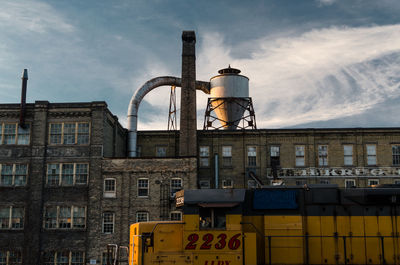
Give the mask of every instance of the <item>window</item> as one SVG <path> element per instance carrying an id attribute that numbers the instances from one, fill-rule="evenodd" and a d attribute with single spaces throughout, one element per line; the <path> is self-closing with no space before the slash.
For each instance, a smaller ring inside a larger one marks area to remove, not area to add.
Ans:
<path id="1" fill-rule="evenodd" d="M 320 184 L 330 184 L 330 180 L 328 179 L 320 179 Z"/>
<path id="2" fill-rule="evenodd" d="M 276 166 L 279 166 L 280 164 L 279 157 L 280 159 L 280 146 L 271 146 L 270 148 L 270 152 L 271 164 L 276 164 Z"/>
<path id="3" fill-rule="evenodd" d="M 182 179 L 180 178 L 172 178 L 170 183 L 170 187 L 171 197 L 175 197 L 175 193 L 178 191 L 182 190 L 183 186 L 182 183 Z"/>
<path id="4" fill-rule="evenodd" d="M 319 166 L 327 166 L 328 164 L 328 146 L 326 145 L 319 145 L 318 148 L 318 156 Z"/>
<path id="5" fill-rule="evenodd" d="M 72 228 L 77 229 L 81 229 L 86 227 L 86 207 L 74 206 L 48 206 L 45 208 L 44 219 L 44 228 L 51 229 L 70 229 Z"/>
<path id="6" fill-rule="evenodd" d="M 209 189 L 210 187 L 210 181 L 208 180 L 200 180 L 199 183 L 200 189 Z"/>
<path id="7" fill-rule="evenodd" d="M 356 181 L 353 179 L 345 179 L 345 188 L 355 188 L 356 186 Z"/>
<path id="8" fill-rule="evenodd" d="M 225 211 L 227 211 L 223 208 L 201 208 L 200 207 L 199 212 L 200 217 L 199 224 L 200 229 L 218 228 L 221 229 L 226 228 L 226 215 Z"/>
<path id="9" fill-rule="evenodd" d="M 167 147 L 165 146 L 157 146 L 156 149 L 156 157 L 166 157 L 167 155 Z"/>
<path id="10" fill-rule="evenodd" d="M 256 146 L 248 146 L 247 149 L 248 165 L 249 166 L 256 166 L 257 164 L 256 160 L 257 150 Z"/>
<path id="11" fill-rule="evenodd" d="M 0 230 L 3 229 L 23 229 L 24 227 L 24 208 L 22 207 L 10 206 L 0 206 Z"/>
<path id="12" fill-rule="evenodd" d="M 103 215 L 103 233 L 108 234 L 112 234 L 114 231 L 115 214 L 111 212 L 104 212 Z"/>
<path id="13" fill-rule="evenodd" d="M 170 219 L 173 221 L 181 221 L 182 219 L 182 212 L 178 211 L 172 211 L 170 214 Z"/>
<path id="14" fill-rule="evenodd" d="M 53 164 L 47 164 L 47 186 L 63 186 L 82 185 L 86 185 L 88 178 L 88 164 L 68 163 L 61 163 Z"/>
<path id="15" fill-rule="evenodd" d="M 379 185 L 379 179 L 368 179 L 368 186 Z"/>
<path id="16" fill-rule="evenodd" d="M 352 166 L 353 164 L 353 146 L 351 145 L 343 145 L 344 157 L 344 165 L 347 166 Z"/>
<path id="17" fill-rule="evenodd" d="M 393 145 L 392 148 L 392 159 L 393 165 L 400 165 L 400 145 Z"/>
<path id="18" fill-rule="evenodd" d="M 149 180 L 146 178 L 141 178 L 139 179 L 138 180 L 138 197 L 148 197 L 149 193 Z"/>
<path id="19" fill-rule="evenodd" d="M 107 252 L 103 252 L 105 253 L 102 253 L 102 263 L 100 264 L 105 265 L 110 264 L 114 264 L 114 258 L 113 253 L 109 253 L 109 255 Z M 109 261 L 107 263 L 107 259 L 108 257 Z"/>
<path id="20" fill-rule="evenodd" d="M 270 160 L 272 172 L 273 177 L 276 178 L 278 177 L 278 170 L 280 166 L 280 147 L 278 146 L 271 146 L 270 149 Z"/>
<path id="21" fill-rule="evenodd" d="M 85 263 L 85 256 L 84 252 L 78 251 L 53 251 L 49 252 L 45 252 L 43 255 L 43 260 L 45 265 L 84 265 Z"/>
<path id="22" fill-rule="evenodd" d="M 232 146 L 222 146 L 222 160 L 223 166 L 228 167 L 232 166 Z"/>
<path id="23" fill-rule="evenodd" d="M 222 180 L 222 188 L 233 188 L 233 181 L 229 179 L 225 180 Z"/>
<path id="24" fill-rule="evenodd" d="M 301 167 L 301 166 L 305 166 L 305 146 L 303 145 L 299 145 L 295 146 L 295 165 Z"/>
<path id="25" fill-rule="evenodd" d="M 367 165 L 376 165 L 376 145 L 366 145 L 367 151 Z"/>
<path id="26" fill-rule="evenodd" d="M 9 251 L 4 250 L 0 250 L 0 265 L 11 265 L 22 264 L 22 256 L 21 251 L 15 250 L 7 250 Z"/>
<path id="27" fill-rule="evenodd" d="M 207 146 L 200 146 L 200 152 L 199 154 L 200 158 L 199 163 L 200 167 L 209 167 L 209 147 Z"/>
<path id="28" fill-rule="evenodd" d="M 84 145 L 89 144 L 90 126 L 88 122 L 75 122 L 73 123 L 51 123 L 49 127 L 49 132 L 50 136 L 49 139 L 49 143 L 54 145 L 58 144 L 73 145 L 73 144 Z"/>
<path id="29" fill-rule="evenodd" d="M 394 182 L 394 184 L 399 185 L 400 183 L 400 179 L 395 179 Z"/>
<path id="30" fill-rule="evenodd" d="M 0 164 L 0 186 L 25 186 L 26 184 L 27 176 L 27 172 L 28 166 L 25 164 Z"/>
<path id="31" fill-rule="evenodd" d="M 109 198 L 115 198 L 116 196 L 116 184 L 115 186 L 116 180 L 112 178 L 108 178 L 104 180 L 104 197 Z"/>
<path id="32" fill-rule="evenodd" d="M 30 124 L 25 124 L 25 128 L 20 127 L 17 123 L 1 123 L 0 121 L 0 144 L 11 145 L 17 144 L 18 145 L 29 145 L 30 139 Z"/>
<path id="33" fill-rule="evenodd" d="M 251 179 L 252 180 L 248 180 L 248 184 L 247 182 L 248 185 L 248 188 L 251 189 L 257 188 L 257 184 L 256 181 Z"/>
<path id="34" fill-rule="evenodd" d="M 140 211 L 136 213 L 136 222 L 145 222 L 149 221 L 149 213 L 144 211 Z"/>

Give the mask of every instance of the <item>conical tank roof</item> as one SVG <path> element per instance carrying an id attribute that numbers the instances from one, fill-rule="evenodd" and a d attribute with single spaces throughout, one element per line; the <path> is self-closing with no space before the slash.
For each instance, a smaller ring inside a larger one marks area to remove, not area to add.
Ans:
<path id="1" fill-rule="evenodd" d="M 248 86 L 249 80 L 246 76 L 240 75 L 241 70 L 233 68 L 229 67 L 218 71 L 220 75 L 215 76 L 210 79 L 210 94 L 212 99 L 212 106 L 224 129 L 232 130 L 236 129 L 240 120 L 243 116 L 249 95 L 249 90 Z"/>

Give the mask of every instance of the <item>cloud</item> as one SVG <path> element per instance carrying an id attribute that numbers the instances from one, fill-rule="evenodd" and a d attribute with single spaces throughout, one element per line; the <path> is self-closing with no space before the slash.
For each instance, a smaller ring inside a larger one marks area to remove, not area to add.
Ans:
<path id="1" fill-rule="evenodd" d="M 229 64 L 242 70 L 242 73 L 250 78 L 250 91 L 256 111 L 257 123 L 260 128 L 271 127 L 284 127 L 321 120 L 328 120 L 362 113 L 389 98 L 400 95 L 399 83 L 400 69 L 399 61 L 400 55 L 400 25 L 389 25 L 357 28 L 341 27 L 335 27 L 307 32 L 298 37 L 282 37 L 275 39 L 261 38 L 252 42 L 254 46 L 259 48 L 251 54 L 250 58 L 240 59 L 233 57 L 231 51 L 235 47 L 225 47 L 223 40 L 223 35 L 213 32 L 203 34 L 204 41 L 198 56 L 198 74 L 203 78 L 210 76 L 210 70 L 216 73 L 217 69 L 225 67 Z"/>
<path id="2" fill-rule="evenodd" d="M 74 27 L 65 21 L 59 12 L 54 9 L 48 4 L 36 1 L 19 1 L 5 0 L 1 2 L 2 7 L 0 10 L 0 27 L 5 29 L 9 28 L 10 30 L 17 31 L 39 33 L 44 33 L 53 30 L 61 32 L 70 32 L 74 31 Z"/>
<path id="3" fill-rule="evenodd" d="M 319 6 L 324 6 L 331 5 L 335 2 L 337 1 L 335 0 L 316 0 L 316 2 L 317 2 Z"/>

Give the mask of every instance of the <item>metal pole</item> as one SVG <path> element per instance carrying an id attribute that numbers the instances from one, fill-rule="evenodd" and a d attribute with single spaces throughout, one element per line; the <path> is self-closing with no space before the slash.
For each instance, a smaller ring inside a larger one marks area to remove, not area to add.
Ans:
<path id="1" fill-rule="evenodd" d="M 272 260 L 271 255 L 272 255 L 271 246 L 271 236 L 268 236 L 268 241 L 269 255 L 269 264 L 272 264 Z"/>
<path id="2" fill-rule="evenodd" d="M 344 251 L 344 263 L 347 264 L 347 252 L 346 247 L 347 249 L 346 244 L 346 236 L 343 236 Z"/>
<path id="3" fill-rule="evenodd" d="M 383 236 L 379 237 L 381 238 L 382 255 L 382 264 L 386 264 L 385 260 L 384 245 L 384 238 Z"/>

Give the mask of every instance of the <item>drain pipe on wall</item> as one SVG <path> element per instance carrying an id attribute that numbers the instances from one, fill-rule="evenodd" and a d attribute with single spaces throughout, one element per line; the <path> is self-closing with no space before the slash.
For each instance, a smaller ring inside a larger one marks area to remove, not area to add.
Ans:
<path id="1" fill-rule="evenodd" d="M 218 158 L 218 154 L 215 154 L 214 157 L 215 161 L 214 166 L 215 164 L 215 188 L 218 189 L 219 187 L 219 169 Z"/>

